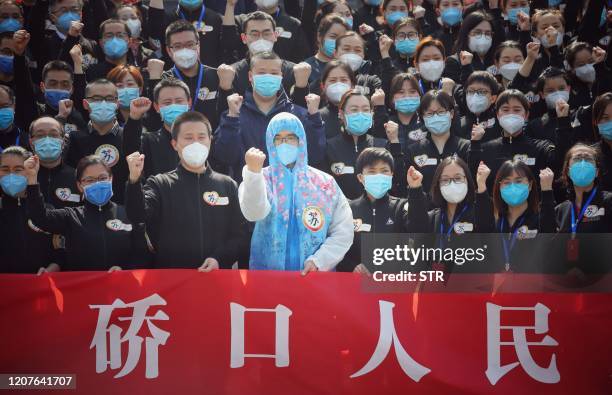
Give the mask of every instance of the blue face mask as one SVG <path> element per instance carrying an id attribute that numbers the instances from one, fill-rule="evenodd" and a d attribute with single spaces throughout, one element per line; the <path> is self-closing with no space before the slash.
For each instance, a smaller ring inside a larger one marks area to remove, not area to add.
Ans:
<path id="1" fill-rule="evenodd" d="M 26 189 L 27 183 L 27 178 L 24 176 L 11 173 L 0 178 L 0 185 L 3 191 L 7 194 L 13 197 L 22 192 Z"/>
<path id="2" fill-rule="evenodd" d="M 522 12 L 529 16 L 530 11 L 530 7 L 518 7 L 520 8 L 515 8 L 509 9 L 507 15 L 509 20 L 511 24 L 516 25 L 518 22 L 518 12 Z"/>
<path id="3" fill-rule="evenodd" d="M 382 2 L 382 0 L 364 0 L 364 3 L 371 6 L 379 6 Z"/>
<path id="4" fill-rule="evenodd" d="M 80 15 L 74 12 L 66 12 L 59 17 L 56 25 L 58 29 L 62 32 L 67 32 L 71 26 L 71 22 L 76 21 L 80 21 L 81 19 Z"/>
<path id="5" fill-rule="evenodd" d="M 129 108 L 132 100 L 137 99 L 140 95 L 139 88 L 130 87 L 118 89 L 118 93 L 119 105 L 123 108 Z"/>
<path id="6" fill-rule="evenodd" d="M 108 123 L 114 120 L 116 116 L 117 104 L 113 102 L 102 101 L 102 102 L 89 102 L 90 110 L 90 119 L 97 123 L 103 124 Z"/>
<path id="7" fill-rule="evenodd" d="M 526 201 L 529 195 L 529 185 L 522 183 L 513 183 L 500 189 L 502 199 L 510 206 L 516 206 L 520 205 Z"/>
<path id="8" fill-rule="evenodd" d="M 462 19 L 462 14 L 461 9 L 454 7 L 450 7 L 452 8 L 447 8 L 442 11 L 441 12 L 441 18 L 444 23 L 450 26 L 454 26 L 460 23 Z"/>
<path id="9" fill-rule="evenodd" d="M 62 148 L 63 140 L 60 138 L 45 137 L 34 142 L 34 150 L 39 157 L 43 161 L 53 161 L 57 160 L 60 156 L 62 152 Z"/>
<path id="10" fill-rule="evenodd" d="M 416 52 L 416 47 L 420 40 L 416 39 L 405 39 L 403 40 L 398 40 L 394 43 L 396 51 L 401 54 L 406 55 L 411 55 Z"/>
<path id="11" fill-rule="evenodd" d="M 287 166 L 292 163 L 296 162 L 298 154 L 298 146 L 292 145 L 287 143 L 283 143 L 275 147 L 276 148 L 279 159 L 283 165 Z"/>
<path id="12" fill-rule="evenodd" d="M 253 80 L 254 90 L 260 95 L 266 97 L 270 97 L 276 95 L 280 88 L 282 80 L 282 77 L 280 76 L 269 74 L 261 74 L 259 75 L 254 75 Z"/>
<path id="13" fill-rule="evenodd" d="M 190 9 L 194 9 L 200 7 L 202 4 L 203 0 L 179 0 L 179 4 L 184 7 Z"/>
<path id="14" fill-rule="evenodd" d="M 399 99 L 395 100 L 394 104 L 397 111 L 406 114 L 411 114 L 416 111 L 420 104 L 420 97 L 404 97 Z"/>
<path id="15" fill-rule="evenodd" d="M 372 114 L 368 112 L 357 112 L 359 113 L 346 114 L 345 118 L 346 120 L 346 128 L 349 133 L 353 135 L 359 136 L 365 134 L 372 126 Z"/>
<path id="16" fill-rule="evenodd" d="M 117 37 L 113 37 L 112 39 L 105 41 L 103 49 L 106 56 L 111 59 L 118 59 L 125 55 L 128 49 L 128 45 L 126 41 Z"/>
<path id="17" fill-rule="evenodd" d="M 160 115 L 163 121 L 167 126 L 171 126 L 177 117 L 182 114 L 188 111 L 189 107 L 183 104 L 172 104 L 167 106 L 160 108 Z"/>
<path id="18" fill-rule="evenodd" d="M 0 33 L 9 32 L 16 32 L 16 31 L 21 29 L 22 25 L 20 21 L 16 19 L 12 18 L 7 18 L 0 22 Z"/>
<path id="19" fill-rule="evenodd" d="M 612 121 L 602 123 L 598 124 L 598 128 L 600 136 L 606 140 L 612 140 Z"/>
<path id="20" fill-rule="evenodd" d="M 353 27 L 353 17 L 343 17 L 344 20 L 351 30 Z"/>
<path id="21" fill-rule="evenodd" d="M 367 193 L 376 199 L 380 199 L 391 189 L 392 183 L 392 176 L 381 174 L 377 174 L 373 175 L 364 175 L 364 187 Z"/>
<path id="22" fill-rule="evenodd" d="M 50 105 L 53 109 L 58 109 L 60 100 L 69 99 L 71 95 L 70 91 L 50 89 L 45 89 L 45 97 L 46 103 Z"/>
<path id="23" fill-rule="evenodd" d="M 451 125 L 451 121 L 450 114 L 441 115 L 437 114 L 432 115 L 434 116 L 428 117 L 424 117 L 424 122 L 426 127 L 430 132 L 434 134 L 439 135 L 443 134 L 449 131 Z"/>
<path id="24" fill-rule="evenodd" d="M 325 39 L 323 43 L 323 47 L 322 48 L 325 55 L 329 57 L 333 56 L 335 49 L 336 45 L 336 41 L 332 39 Z"/>
<path id="25" fill-rule="evenodd" d="M 1 109 L 0 110 L 0 130 L 4 130 L 8 128 L 13 124 L 14 118 L 14 109 L 10 107 L 6 107 Z"/>
<path id="26" fill-rule="evenodd" d="M 87 201 L 94 205 L 99 206 L 103 206 L 108 203 L 113 195 L 112 185 L 112 181 L 99 181 L 84 187 L 84 196 Z"/>
<path id="27" fill-rule="evenodd" d="M 3 74 L 12 75 L 14 71 L 14 56 L 0 55 L 0 70 Z"/>
<path id="28" fill-rule="evenodd" d="M 600 18 L 600 22 L 599 26 L 602 27 L 606 24 L 607 20 L 607 9 L 604 7 L 603 11 L 602 9 L 602 14 Z"/>
<path id="29" fill-rule="evenodd" d="M 597 170 L 594 164 L 584 160 L 579 161 L 571 165 L 569 169 L 569 176 L 575 186 L 582 187 L 586 187 L 592 184 L 596 176 Z"/>
<path id="30" fill-rule="evenodd" d="M 560 0 L 548 0 L 548 6 L 551 7 L 556 7 L 560 5 L 562 1 Z"/>
<path id="31" fill-rule="evenodd" d="M 405 12 L 400 11 L 396 11 L 394 12 L 390 12 L 386 13 L 385 17 L 388 24 L 388 25 L 392 26 L 398 21 L 403 18 L 409 17 L 407 16 L 409 15 Z"/>

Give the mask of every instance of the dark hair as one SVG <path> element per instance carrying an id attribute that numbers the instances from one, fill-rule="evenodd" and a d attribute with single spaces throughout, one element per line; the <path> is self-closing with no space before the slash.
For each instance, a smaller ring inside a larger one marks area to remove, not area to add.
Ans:
<path id="1" fill-rule="evenodd" d="M 13 89 L 8 86 L 0 84 L 0 90 L 2 90 L 8 95 L 10 102 L 10 104 L 14 104 L 15 102 L 15 95 Z"/>
<path id="2" fill-rule="evenodd" d="M 498 39 L 492 16 L 484 11 L 476 11 L 471 13 L 464 18 L 461 24 L 453 50 L 454 53 L 458 53 L 463 50 L 471 52 L 469 48 L 469 34 L 476 26 L 483 22 L 488 22 L 491 27 L 493 35 L 492 44 L 485 57 L 485 63 L 489 63 L 493 58 L 493 54 L 499 40 Z"/>
<path id="3" fill-rule="evenodd" d="M 335 59 L 328 62 L 325 67 L 321 75 L 321 80 L 320 78 L 321 83 L 325 83 L 326 80 L 333 69 L 340 68 L 346 72 L 349 77 L 351 81 L 353 86 L 356 85 L 357 80 L 355 74 L 348 64 L 344 62 Z"/>
<path id="4" fill-rule="evenodd" d="M 262 52 L 258 52 L 250 55 L 250 69 L 252 70 L 257 60 L 277 60 L 281 63 L 281 58 L 275 53 L 271 51 L 266 51 Z"/>
<path id="5" fill-rule="evenodd" d="M 395 38 L 400 29 L 406 26 L 410 26 L 414 28 L 421 38 L 423 34 L 421 26 L 419 22 L 414 18 L 410 17 L 406 17 L 408 18 L 402 18 L 393 25 L 392 34 L 393 38 Z"/>
<path id="6" fill-rule="evenodd" d="M 350 37 L 354 37 L 358 38 L 365 52 L 366 48 L 366 42 L 357 32 L 350 30 L 344 34 L 336 38 L 336 50 L 337 52 L 337 48 L 341 45 L 342 40 L 343 40 Z"/>
<path id="7" fill-rule="evenodd" d="M 383 1 L 380 7 L 380 11 L 382 16 L 384 17 L 384 12 L 388 5 L 392 0 L 383 0 Z M 409 1 L 407 0 L 402 0 L 405 4 L 409 11 L 411 9 L 411 5 Z M 384 25 L 388 25 L 386 19 L 385 17 L 383 23 Z M 388 26 L 391 28 L 393 28 L 393 26 Z M 399 23 L 399 21 L 396 21 L 396 23 Z"/>
<path id="8" fill-rule="evenodd" d="M 536 83 L 536 89 L 538 93 L 543 91 L 546 80 L 550 79 L 559 78 L 563 78 L 567 84 L 570 84 L 570 81 L 566 72 L 559 68 L 551 67 L 547 67 L 538 77 Z"/>
<path id="9" fill-rule="evenodd" d="M 85 98 L 89 97 L 89 95 L 90 91 L 93 86 L 102 85 L 107 85 L 107 84 L 111 85 L 116 88 L 116 87 L 113 82 L 112 82 L 107 79 L 103 78 L 99 78 L 87 84 L 85 90 Z"/>
<path id="10" fill-rule="evenodd" d="M 246 16 L 242 22 L 242 26 L 241 27 L 243 32 L 246 33 L 247 29 L 248 23 L 252 21 L 267 21 L 271 23 L 273 32 L 276 28 L 276 23 L 272 16 L 264 12 L 260 11 L 255 11 L 246 15 Z"/>
<path id="11" fill-rule="evenodd" d="M 515 99 L 521 103 L 527 113 L 529 110 L 529 103 L 524 93 L 516 89 L 507 89 L 502 92 L 497 98 L 496 103 L 496 113 L 500 108 L 501 106 L 508 103 L 511 99 Z"/>
<path id="12" fill-rule="evenodd" d="M 339 24 L 343 26 L 346 30 L 350 30 L 350 27 L 348 25 L 340 15 L 335 13 L 327 15 L 321 19 L 318 25 L 317 32 L 317 38 L 321 38 L 331 29 L 334 24 Z"/>
<path id="13" fill-rule="evenodd" d="M 368 147 L 363 150 L 359 155 L 356 160 L 355 166 L 356 174 L 361 174 L 364 168 L 373 165 L 377 162 L 381 161 L 388 165 L 393 173 L 394 167 L 394 159 L 390 152 L 387 149 L 379 147 Z"/>
<path id="14" fill-rule="evenodd" d="M 465 83 L 466 91 L 469 86 L 474 83 L 481 83 L 489 87 L 492 95 L 497 95 L 500 90 L 500 86 L 495 78 L 490 72 L 486 71 L 476 71 L 471 73 Z"/>
<path id="15" fill-rule="evenodd" d="M 524 51 L 519 42 L 511 40 L 506 40 L 497 45 L 497 47 L 494 54 L 494 60 L 498 62 L 500 60 L 502 52 L 506 49 L 507 49 L 511 48 L 520 50 L 523 55 L 523 57 L 525 56 Z"/>
<path id="16" fill-rule="evenodd" d="M 393 96 L 400 91 L 403 87 L 405 81 L 409 81 L 413 88 L 421 95 L 418 79 L 413 74 L 409 73 L 400 73 L 395 75 L 391 81 L 389 89 L 389 95 L 387 95 L 388 108 L 394 109 Z"/>
<path id="17" fill-rule="evenodd" d="M 131 37 L 131 31 L 128 26 L 127 23 L 119 19 L 113 18 L 103 21 L 100 25 L 99 30 L 100 38 L 103 38 L 105 27 L 110 24 L 119 24 L 123 25 L 124 30 L 128 35 L 128 37 Z"/>
<path id="18" fill-rule="evenodd" d="M 338 108 L 344 111 L 346 105 L 349 99 L 352 97 L 358 96 L 363 97 L 370 103 L 370 107 L 371 107 L 371 103 L 369 97 L 364 94 L 362 89 L 350 89 L 344 93 L 339 103 Z"/>
<path id="19" fill-rule="evenodd" d="M 319 25 L 321 20 L 328 15 L 333 14 L 340 15 L 334 11 L 336 6 L 342 4 L 346 5 L 349 9 L 352 15 L 354 14 L 354 11 L 347 2 L 346 0 L 335 0 L 333 1 L 324 1 L 319 7 L 316 13 L 315 18 L 315 25 Z"/>
<path id="20" fill-rule="evenodd" d="M 560 178 L 564 186 L 568 188 L 573 188 L 573 183 L 569 175 L 569 169 L 570 165 L 569 163 L 574 152 L 578 149 L 586 149 L 592 152 L 595 159 L 595 164 L 597 169 L 601 169 L 601 152 L 597 146 L 592 146 L 582 143 L 577 143 L 568 150 L 565 155 Z M 597 184 L 601 175 L 601 170 L 598 175 L 594 181 Z"/>
<path id="21" fill-rule="evenodd" d="M 98 155 L 89 155 L 80 159 L 75 170 L 76 174 L 76 181 L 80 181 L 83 174 L 86 169 L 91 166 L 98 165 L 103 166 L 109 175 L 112 176 L 112 172 L 111 169 L 103 159 Z"/>
<path id="22" fill-rule="evenodd" d="M 188 85 L 184 82 L 176 78 L 169 78 L 167 79 L 162 79 L 154 88 L 153 93 L 154 103 L 158 103 L 160 93 L 162 89 L 167 88 L 179 88 L 183 89 L 188 99 L 190 98 L 190 91 Z"/>
<path id="23" fill-rule="evenodd" d="M 596 98 L 592 106 L 592 117 L 593 129 L 597 130 L 599 121 L 602 117 L 608 105 L 612 103 L 612 92 L 607 92 L 602 94 Z"/>
<path id="24" fill-rule="evenodd" d="M 24 159 L 24 161 L 31 157 L 32 153 L 20 146 L 10 146 L 1 151 L 0 154 L 0 159 L 4 157 L 6 155 L 14 155 L 19 156 Z"/>
<path id="25" fill-rule="evenodd" d="M 416 48 L 414 57 L 413 62 L 416 67 L 419 57 L 423 50 L 430 46 L 435 47 L 440 51 L 443 58 L 445 58 L 445 51 L 444 44 L 439 40 L 435 39 L 429 36 L 420 41 Z"/>
<path id="26" fill-rule="evenodd" d="M 531 32 L 532 36 L 537 36 L 537 28 L 540 20 L 543 16 L 547 15 L 551 15 L 556 16 L 559 18 L 562 25 L 565 29 L 565 20 L 562 13 L 556 9 L 540 9 L 535 11 L 531 17 Z"/>
<path id="27" fill-rule="evenodd" d="M 421 97 L 421 101 L 418 110 L 418 115 L 422 118 L 427 109 L 430 107 L 433 102 L 438 102 L 440 105 L 442 107 L 448 111 L 453 111 L 455 104 L 453 97 L 444 91 L 442 90 L 430 90 Z"/>
<path id="28" fill-rule="evenodd" d="M 197 42 L 199 42 L 199 37 L 198 32 L 192 24 L 185 20 L 181 19 L 175 21 L 168 25 L 165 31 L 165 41 L 167 46 L 171 44 L 171 36 L 175 34 L 187 31 L 193 33 Z"/>
<path id="29" fill-rule="evenodd" d="M 119 19 L 118 14 L 121 9 L 128 8 L 133 10 L 136 14 L 141 22 L 142 22 L 144 18 L 140 9 L 138 6 L 126 4 L 120 5 L 122 6 L 117 7 L 113 13 L 113 18 Z"/>
<path id="30" fill-rule="evenodd" d="M 565 60 L 570 67 L 573 68 L 575 59 L 577 54 L 581 51 L 585 50 L 592 54 L 592 48 L 591 44 L 587 43 L 588 42 L 575 41 L 565 48 Z"/>
<path id="31" fill-rule="evenodd" d="M 139 68 L 128 64 L 122 64 L 124 65 L 119 65 L 110 70 L 107 75 L 107 79 L 114 83 L 120 82 L 129 73 L 134 79 L 139 87 L 142 88 L 144 87 L 144 80 L 140 72 Z"/>
<path id="32" fill-rule="evenodd" d="M 499 218 L 503 217 L 506 213 L 509 207 L 501 197 L 501 181 L 509 176 L 514 172 L 520 176 L 527 178 L 531 186 L 531 190 L 528 199 L 528 205 L 532 212 L 537 213 L 539 212 L 539 203 L 538 188 L 535 176 L 534 176 L 529 167 L 522 160 L 507 160 L 502 164 L 497 173 L 495 178 L 493 192 L 493 201 L 494 211 Z"/>
<path id="33" fill-rule="evenodd" d="M 48 73 L 52 71 L 63 71 L 68 73 L 72 82 L 73 80 L 73 68 L 67 63 L 63 61 L 59 60 L 52 60 L 46 64 L 43 68 L 42 73 L 42 81 L 45 81 Z"/>
<path id="34" fill-rule="evenodd" d="M 61 135 L 64 135 L 64 129 L 62 123 L 55 118 L 50 116 L 44 115 L 37 118 L 31 122 L 29 126 L 28 131 L 29 136 L 32 136 L 33 131 L 36 124 L 39 120 L 44 119 L 49 119 L 55 121 L 59 126 L 59 128 Z"/>
<path id="35" fill-rule="evenodd" d="M 207 131 L 210 138 L 212 132 L 211 125 L 207 117 L 202 114 L 202 113 L 194 111 L 188 111 L 178 116 L 174 122 L 171 129 L 171 134 L 173 139 L 176 140 L 178 137 L 182 124 L 188 122 L 199 122 L 205 124 L 207 127 Z"/>
<path id="36" fill-rule="evenodd" d="M 465 161 L 456 155 L 452 155 L 441 160 L 433 176 L 431 186 L 431 197 L 432 201 L 436 207 L 446 207 L 447 203 L 441 193 L 439 183 L 443 172 L 446 167 L 452 164 L 455 164 L 462 168 L 465 174 L 468 191 L 464 200 L 469 202 L 473 202 L 475 198 L 475 187 L 474 181 L 467 164 Z"/>

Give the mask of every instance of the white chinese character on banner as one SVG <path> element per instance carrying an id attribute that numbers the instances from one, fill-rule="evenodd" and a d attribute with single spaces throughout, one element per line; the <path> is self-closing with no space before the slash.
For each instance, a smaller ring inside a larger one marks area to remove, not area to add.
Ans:
<path id="1" fill-rule="evenodd" d="M 559 342 L 547 335 L 539 342 L 528 342 L 526 338 L 526 330 L 535 330 L 536 335 L 548 332 L 548 316 L 551 310 L 539 302 L 533 307 L 503 307 L 488 302 L 486 306 L 487 314 L 487 347 L 488 367 L 485 373 L 490 382 L 494 385 L 506 374 L 520 364 L 528 375 L 539 382 L 550 384 L 559 383 L 560 375 L 556 365 L 556 355 L 553 354 L 549 366 L 544 368 L 536 364 L 529 350 L 529 346 L 557 346 Z M 507 326 L 501 325 L 501 310 L 512 311 L 535 311 L 535 326 Z M 501 346 L 514 346 L 519 361 L 501 367 Z M 501 341 L 501 329 L 512 329 L 512 341 L 508 342 Z"/>
<path id="2" fill-rule="evenodd" d="M 236 303 L 230 303 L 231 323 L 231 351 L 230 368 L 239 368 L 244 366 L 246 357 L 255 358 L 275 358 L 275 367 L 285 367 L 289 366 L 289 318 L 292 314 L 292 311 L 284 305 L 277 305 L 274 309 L 248 308 Z M 245 354 L 244 325 L 244 320 L 245 312 L 256 312 L 275 313 L 275 354 Z"/>
<path id="3" fill-rule="evenodd" d="M 404 373 L 417 382 L 424 376 L 430 372 L 431 370 L 418 363 L 405 351 L 398 338 L 394 324 L 393 311 L 395 304 L 390 302 L 381 300 L 379 301 L 380 313 L 380 333 L 377 345 L 373 354 L 368 362 L 357 372 L 351 375 L 350 378 L 355 378 L 366 374 L 370 372 L 380 365 L 389 353 L 392 344 L 399 363 Z"/>
<path id="4" fill-rule="evenodd" d="M 145 349 L 146 363 L 145 378 L 150 379 L 158 377 L 158 351 L 159 345 L 165 345 L 170 333 L 159 328 L 151 322 L 155 320 L 169 320 L 168 315 L 159 309 L 152 317 L 146 315 L 148 309 L 152 306 L 166 306 L 166 301 L 156 293 L 148 297 L 132 303 L 124 303 L 121 299 L 117 299 L 110 305 L 90 305 L 90 309 L 99 309 L 97 325 L 90 349 L 96 347 L 96 373 L 104 373 L 108 366 L 112 369 L 121 369 L 114 377 L 119 378 L 129 374 L 139 362 L 142 343 L 145 342 Z M 133 309 L 132 315 L 128 317 L 118 317 L 118 321 L 131 321 L 127 330 L 122 335 L 122 328 L 114 324 L 109 325 L 111 316 L 115 309 L 125 309 L 128 308 Z M 145 339 L 137 334 L 145 321 L 152 336 Z M 122 368 L 122 347 L 123 342 L 128 342 L 128 353 L 125 363 Z M 110 350 L 110 360 L 108 354 Z"/>

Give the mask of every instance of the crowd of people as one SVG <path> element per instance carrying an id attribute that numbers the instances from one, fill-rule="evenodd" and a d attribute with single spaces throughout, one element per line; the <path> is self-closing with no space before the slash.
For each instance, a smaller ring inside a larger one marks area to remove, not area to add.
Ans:
<path id="1" fill-rule="evenodd" d="M 145 268 L 193 268 L 204 272 L 231 267 L 300 271 L 369 271 L 361 250 L 363 238 L 373 234 L 406 234 L 435 247 L 459 247 L 467 235 L 496 234 L 497 257 L 478 270 L 532 272 L 544 267 L 535 261 L 554 251 L 561 252 L 546 271 L 591 273 L 610 270 L 605 262 L 584 261 L 605 244 L 593 235 L 612 233 L 612 58 L 607 56 L 612 40 L 612 1 L 578 0 L 289 0 L 178 0 L 0 0 L 0 272 L 32 273 Z M 451 260 L 434 262 L 448 272 L 462 269 Z M 560 248 L 542 249 L 552 241 Z"/>

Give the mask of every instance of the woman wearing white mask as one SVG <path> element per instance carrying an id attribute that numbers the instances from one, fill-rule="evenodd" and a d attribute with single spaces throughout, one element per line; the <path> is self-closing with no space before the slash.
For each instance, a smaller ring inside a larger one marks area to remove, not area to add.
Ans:
<path id="1" fill-rule="evenodd" d="M 491 69 L 497 76 L 498 81 L 502 86 L 506 90 L 519 74 L 519 70 L 524 62 L 525 61 L 525 57 L 518 42 L 509 40 L 503 42 L 498 45 L 494 55 L 494 65 Z"/>
<path id="2" fill-rule="evenodd" d="M 416 49 L 414 61 L 416 70 L 419 76 L 419 84 L 422 95 L 430 90 L 438 89 L 442 89 L 442 76 L 444 72 L 445 64 L 445 50 L 441 41 L 428 37 L 420 42 Z"/>
<path id="3" fill-rule="evenodd" d="M 353 31 L 349 31 L 336 39 L 336 47 L 335 58 L 347 64 L 356 75 L 356 84 L 366 96 L 371 96 L 375 90 L 382 87 L 382 81 L 378 75 L 373 74 L 372 62 L 363 58 L 366 57 L 366 49 L 364 41 L 359 34 Z"/>
<path id="4" fill-rule="evenodd" d="M 327 101 L 326 105 L 320 110 L 321 116 L 325 125 L 326 138 L 329 139 L 337 135 L 340 129 L 340 122 L 338 114 L 338 107 L 341 99 L 344 94 L 355 86 L 356 80 L 354 73 L 346 63 L 336 60 L 332 60 L 327 65 L 322 74 L 320 89 Z"/>
<path id="5" fill-rule="evenodd" d="M 612 90 L 612 83 L 607 69 L 604 64 L 606 53 L 604 49 L 597 47 L 593 48 L 589 43 L 577 41 L 571 44 L 566 48 L 565 55 L 566 66 L 571 69 L 570 76 L 573 93 L 573 107 L 587 106 L 593 103 L 594 98 L 601 94 Z"/>
<path id="6" fill-rule="evenodd" d="M 445 71 L 445 76 L 452 79 L 458 83 L 464 83 L 472 72 L 487 70 L 494 62 L 494 52 L 499 39 L 495 33 L 492 16 L 482 11 L 477 11 L 468 15 L 462 22 L 453 50 L 453 55 L 446 58 Z"/>
<path id="7" fill-rule="evenodd" d="M 476 193 L 475 183 L 466 162 L 457 156 L 444 158 L 437 167 L 433 177 L 430 194 L 432 201 L 428 202 L 422 186 L 423 174 L 413 167 L 409 168 L 407 178 L 409 189 L 408 220 L 409 227 L 408 231 L 414 233 L 426 233 L 430 234 L 425 241 L 428 246 L 440 248 L 447 248 L 468 247 L 476 242 L 475 238 L 468 236 L 475 233 L 490 231 L 489 227 L 481 228 L 475 217 L 475 199 L 479 199 L 479 206 L 492 211 L 490 200 L 486 190 Z M 439 260 L 433 264 L 443 265 L 445 271 L 466 271 L 470 269 L 469 265 L 454 265 L 452 261 Z M 436 208 L 428 212 L 431 202 Z"/>
<path id="8" fill-rule="evenodd" d="M 469 141 L 456 136 L 456 131 L 452 131 L 452 123 L 455 113 L 455 103 L 452 96 L 441 90 L 432 90 L 422 96 L 421 102 L 418 112 L 428 132 L 426 136 L 416 143 L 408 146 L 405 155 L 407 167 L 412 166 L 419 170 L 423 175 L 423 186 L 426 191 L 430 191 L 433 176 L 438 165 L 442 159 L 455 155 L 466 161 L 469 148 Z"/>
<path id="9" fill-rule="evenodd" d="M 134 65 L 140 67 L 145 67 L 147 59 L 154 57 L 153 50 L 147 47 L 145 43 L 148 42 L 148 33 L 142 29 L 148 25 L 142 22 L 144 19 L 139 7 L 125 5 L 117 8 L 115 17 L 125 22 L 130 30 L 131 34 L 129 42 L 129 49 L 132 53 L 134 60 Z"/>
<path id="10" fill-rule="evenodd" d="M 536 11 L 533 15 L 531 21 L 531 33 L 534 42 L 540 42 L 540 56 L 537 58 L 533 67 L 532 75 L 538 75 L 549 66 L 563 68 L 563 57 L 562 55 L 564 46 L 565 24 L 562 13 L 558 10 L 550 9 Z"/>

